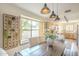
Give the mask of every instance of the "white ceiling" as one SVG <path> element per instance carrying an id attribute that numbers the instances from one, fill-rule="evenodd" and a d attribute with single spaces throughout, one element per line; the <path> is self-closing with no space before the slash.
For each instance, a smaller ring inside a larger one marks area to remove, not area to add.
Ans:
<path id="1" fill-rule="evenodd" d="M 58 6 L 58 13 L 60 16 L 62 20 L 64 15 L 70 20 L 74 20 L 79 19 L 79 4 L 77 3 L 58 3 L 60 4 L 52 3 L 47 3 L 47 5 L 51 11 L 54 10 L 55 10 L 55 13 L 57 13 L 57 4 Z M 44 4 L 45 3 L 19 3 L 15 4 L 15 5 L 21 8 L 29 11 L 38 15 L 42 17 L 44 17 L 48 18 L 49 17 L 51 13 L 50 13 L 46 15 L 40 13 L 40 10 L 43 8 Z M 65 10 L 69 10 L 67 9 L 71 9 L 71 12 L 69 13 L 64 13 Z"/>

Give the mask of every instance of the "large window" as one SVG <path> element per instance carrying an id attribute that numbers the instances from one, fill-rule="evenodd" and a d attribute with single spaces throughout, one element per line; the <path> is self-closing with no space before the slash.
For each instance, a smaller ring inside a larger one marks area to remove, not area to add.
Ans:
<path id="1" fill-rule="evenodd" d="M 71 33 L 76 33 L 77 29 L 76 30 L 77 26 L 77 25 L 73 23 L 71 24 L 66 24 L 65 27 L 65 31 Z"/>
<path id="2" fill-rule="evenodd" d="M 32 21 L 32 37 L 39 37 L 39 22 L 35 21 Z"/>
<path id="3" fill-rule="evenodd" d="M 25 43 L 24 42 L 26 43 L 29 42 L 29 38 L 35 37 L 39 37 L 39 21 L 27 19 L 28 18 L 21 18 L 21 24 L 22 34 L 22 38 L 21 43 Z"/>

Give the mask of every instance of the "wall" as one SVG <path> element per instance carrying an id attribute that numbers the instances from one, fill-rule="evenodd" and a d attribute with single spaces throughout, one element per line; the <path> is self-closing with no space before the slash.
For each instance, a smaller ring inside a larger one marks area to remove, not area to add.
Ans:
<path id="1" fill-rule="evenodd" d="M 23 15 L 35 18 L 40 19 L 42 19 L 40 17 L 28 11 L 26 11 L 22 9 L 11 4 L 0 4 L 0 47 L 3 47 L 3 23 L 2 14 L 4 13 L 13 15 L 18 16 Z"/>

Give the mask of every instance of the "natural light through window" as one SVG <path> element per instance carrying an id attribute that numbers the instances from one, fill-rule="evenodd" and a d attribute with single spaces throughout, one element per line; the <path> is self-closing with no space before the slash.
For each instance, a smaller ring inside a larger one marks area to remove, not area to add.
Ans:
<path id="1" fill-rule="evenodd" d="M 26 43 L 30 41 L 28 40 L 33 37 L 39 37 L 39 21 L 28 19 L 30 18 L 26 18 L 22 17 L 21 20 L 21 28 L 22 38 L 21 43 L 26 42 Z"/>

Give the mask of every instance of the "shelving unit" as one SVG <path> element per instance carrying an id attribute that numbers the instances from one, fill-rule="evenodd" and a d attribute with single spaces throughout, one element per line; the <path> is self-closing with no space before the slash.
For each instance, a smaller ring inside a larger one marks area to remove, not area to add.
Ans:
<path id="1" fill-rule="evenodd" d="M 19 29 L 20 25 L 19 27 L 20 23 L 19 17 L 11 15 L 5 14 L 3 14 L 3 48 L 6 49 L 10 49 L 15 47 L 19 45 L 20 37 L 19 39 L 20 35 L 20 27 Z"/>

